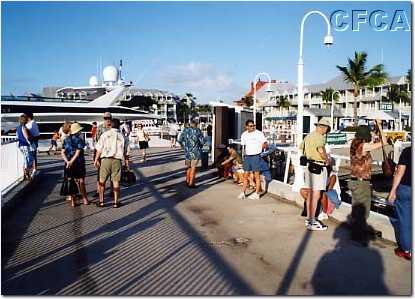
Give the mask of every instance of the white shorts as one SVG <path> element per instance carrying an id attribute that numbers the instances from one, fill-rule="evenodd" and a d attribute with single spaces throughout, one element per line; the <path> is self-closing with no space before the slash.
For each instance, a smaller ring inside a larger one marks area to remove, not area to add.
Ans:
<path id="1" fill-rule="evenodd" d="M 304 183 L 305 181 L 304 187 L 312 189 L 314 191 L 326 190 L 327 182 L 327 168 L 323 167 L 321 174 L 314 174 L 309 172 L 308 167 L 304 167 Z"/>

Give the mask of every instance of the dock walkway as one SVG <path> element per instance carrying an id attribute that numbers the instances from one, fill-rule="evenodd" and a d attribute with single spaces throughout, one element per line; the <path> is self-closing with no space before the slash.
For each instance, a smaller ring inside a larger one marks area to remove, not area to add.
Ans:
<path id="1" fill-rule="evenodd" d="M 94 205 L 71 207 L 59 194 L 63 164 L 59 156 L 40 155 L 40 173 L 35 186 L 13 210 L 2 216 L 2 295 L 251 295 L 310 295 L 315 294 L 352 295 L 411 295 L 411 263 L 395 256 L 392 244 L 379 240 L 372 241 L 368 247 L 361 247 L 348 239 L 348 229 L 341 224 L 328 221 L 329 229 L 324 232 L 307 232 L 299 208 L 273 196 L 267 195 L 257 201 L 242 201 L 236 199 L 240 187 L 229 181 L 217 178 L 213 169 L 198 174 L 199 189 L 188 189 L 183 182 L 184 170 L 183 153 L 180 149 L 151 148 L 146 164 L 138 162 L 138 156 L 134 153 L 132 167 L 138 179 L 137 184 L 121 190 L 122 207 L 113 209 L 107 193 L 108 206 L 100 209 Z M 89 155 L 87 159 L 87 192 L 94 193 L 96 186 L 96 173 Z"/>

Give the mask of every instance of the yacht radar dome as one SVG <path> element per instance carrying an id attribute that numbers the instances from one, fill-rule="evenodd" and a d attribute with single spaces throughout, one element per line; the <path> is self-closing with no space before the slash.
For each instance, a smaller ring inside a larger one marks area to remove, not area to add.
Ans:
<path id="1" fill-rule="evenodd" d="M 98 80 L 96 76 L 91 76 L 89 80 L 89 85 L 93 87 L 98 86 Z"/>
<path id="2" fill-rule="evenodd" d="M 118 81 L 118 77 L 119 73 L 116 67 L 112 65 L 108 66 L 106 66 L 103 71 L 103 80 L 104 82 L 110 84 L 108 85 L 112 85 Z"/>

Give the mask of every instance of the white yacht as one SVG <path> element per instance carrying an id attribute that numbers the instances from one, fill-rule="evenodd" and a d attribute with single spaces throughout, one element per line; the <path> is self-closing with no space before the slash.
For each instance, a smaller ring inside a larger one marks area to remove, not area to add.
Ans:
<path id="1" fill-rule="evenodd" d="M 119 70 L 113 66 L 107 66 L 103 72 L 103 82 L 100 86 L 96 77 L 92 76 L 89 81 L 90 86 L 78 87 L 66 87 L 58 90 L 58 94 L 65 94 L 65 90 L 71 90 L 83 95 L 83 98 L 71 97 L 73 98 L 59 97 L 53 98 L 34 96 L 1 96 L 1 114 L 2 130 L 17 123 L 18 118 L 21 114 L 29 111 L 33 113 L 36 120 L 39 124 L 61 124 L 65 121 L 76 121 L 81 123 L 90 124 L 94 121 L 102 121 L 103 112 L 110 111 L 114 118 L 131 121 L 136 120 L 158 120 L 160 116 L 147 112 L 118 105 L 124 94 L 132 85 L 132 83 L 125 83 L 121 77 L 121 69 Z"/>

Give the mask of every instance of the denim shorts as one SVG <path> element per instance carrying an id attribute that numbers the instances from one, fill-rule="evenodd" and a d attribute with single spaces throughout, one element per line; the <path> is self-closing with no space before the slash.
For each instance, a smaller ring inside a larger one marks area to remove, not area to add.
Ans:
<path id="1" fill-rule="evenodd" d="M 261 169 L 260 164 L 261 166 L 261 158 L 259 154 L 257 155 L 246 155 L 244 156 L 243 167 L 244 171 L 249 172 L 253 171 L 254 172 L 260 171 Z"/>

